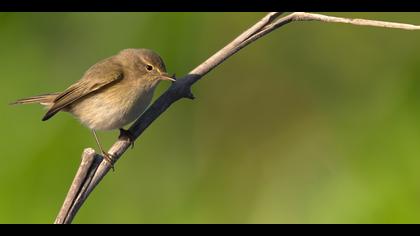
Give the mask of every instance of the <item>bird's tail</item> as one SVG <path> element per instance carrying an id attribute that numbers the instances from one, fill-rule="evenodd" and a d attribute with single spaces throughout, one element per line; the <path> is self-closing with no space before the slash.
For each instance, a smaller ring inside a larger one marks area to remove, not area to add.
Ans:
<path id="1" fill-rule="evenodd" d="M 45 106 L 51 106 L 54 100 L 58 95 L 60 93 L 52 93 L 50 94 L 46 94 L 24 98 L 18 100 L 11 103 L 10 104 L 10 105 L 21 104 L 25 104 L 38 103 Z"/>

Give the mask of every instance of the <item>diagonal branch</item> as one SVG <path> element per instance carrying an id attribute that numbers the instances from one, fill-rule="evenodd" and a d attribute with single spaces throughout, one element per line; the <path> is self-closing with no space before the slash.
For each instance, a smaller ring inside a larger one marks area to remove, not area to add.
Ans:
<path id="1" fill-rule="evenodd" d="M 268 14 L 263 18 L 224 47 L 194 69 L 188 74 L 174 83 L 142 114 L 130 128 L 129 131 L 133 134 L 133 138 L 137 139 L 146 129 L 150 125 L 175 102 L 183 98 L 193 99 L 194 97 L 191 91 L 191 86 L 209 72 L 238 51 L 253 42 L 276 29 L 289 23 L 295 21 L 316 21 L 336 23 L 342 23 L 365 26 L 392 28 L 408 30 L 419 30 L 420 26 L 389 22 L 360 19 L 352 19 L 329 16 L 318 14 L 299 12 L 292 13 L 281 18 L 278 17 L 283 13 L 274 12 Z M 89 195 L 111 168 L 108 162 L 104 161 L 102 157 L 94 153 L 92 149 L 85 149 L 82 156 L 82 161 L 68 194 L 58 215 L 55 222 L 56 224 L 71 223 L 77 212 Z M 115 163 L 129 147 L 130 143 L 126 140 L 119 139 L 113 144 L 108 153 L 115 157 Z"/>

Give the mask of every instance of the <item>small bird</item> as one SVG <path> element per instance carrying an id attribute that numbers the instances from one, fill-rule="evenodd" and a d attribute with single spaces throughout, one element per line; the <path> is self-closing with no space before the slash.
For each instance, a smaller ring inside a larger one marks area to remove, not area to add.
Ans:
<path id="1" fill-rule="evenodd" d="M 68 112 L 80 120 L 81 123 L 92 130 L 95 140 L 101 151 L 104 157 L 110 164 L 113 168 L 113 161 L 112 156 L 103 149 L 96 134 L 96 130 L 107 130 L 120 129 L 120 137 L 127 138 L 133 145 L 133 139 L 129 131 L 122 128 L 132 122 L 143 113 L 151 102 L 155 88 L 161 80 L 175 81 L 174 76 L 169 76 L 166 71 L 165 64 L 159 55 L 153 51 L 148 49 L 125 49 L 115 55 L 100 61 L 89 68 L 85 73 L 81 79 L 69 87 L 63 92 L 46 94 L 20 99 L 11 104 L 23 104 L 38 103 L 45 106 L 48 110 L 41 121 L 46 121 L 60 111 Z"/>

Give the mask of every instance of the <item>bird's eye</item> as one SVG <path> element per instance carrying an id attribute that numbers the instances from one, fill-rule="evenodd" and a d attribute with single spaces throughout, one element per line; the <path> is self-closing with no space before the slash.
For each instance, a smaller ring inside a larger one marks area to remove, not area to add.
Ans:
<path id="1" fill-rule="evenodd" d="M 146 65 L 146 70 L 151 71 L 153 70 L 153 66 L 151 65 Z"/>

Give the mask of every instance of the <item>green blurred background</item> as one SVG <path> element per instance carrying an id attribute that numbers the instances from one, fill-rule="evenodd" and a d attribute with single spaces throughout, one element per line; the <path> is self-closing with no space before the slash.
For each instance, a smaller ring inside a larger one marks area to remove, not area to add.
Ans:
<path id="1" fill-rule="evenodd" d="M 109 174 L 92 194 L 75 219 L 74 223 L 420 223 L 420 32 L 406 31 L 314 22 L 300 22 L 290 24 L 270 34 L 241 51 L 209 74 L 193 88 L 196 100 L 182 100 L 174 105 L 150 127 L 116 165 L 116 171 Z M 169 72 L 184 75 L 262 17 L 266 13 L 0 13 L 1 107 L 0 223 L 51 223 L 57 214 L 78 166 L 83 148 L 96 146 L 91 133 L 68 114 L 60 113 L 48 122 L 40 122 L 45 111 L 39 105 L 9 106 L 8 103 L 18 98 L 49 92 L 61 91 L 78 79 L 92 64 L 125 48 L 142 47 L 154 49 L 164 58 Z M 420 24 L 420 13 L 327 13 L 331 15 L 384 20 Z M 118 131 L 98 133 L 107 148 L 117 139 Z M 170 83 L 161 83 L 155 98 L 168 87 Z"/>

